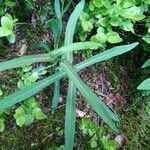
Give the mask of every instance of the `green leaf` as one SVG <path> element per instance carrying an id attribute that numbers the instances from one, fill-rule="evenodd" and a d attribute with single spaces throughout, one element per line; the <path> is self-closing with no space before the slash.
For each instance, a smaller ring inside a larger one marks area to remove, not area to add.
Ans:
<path id="1" fill-rule="evenodd" d="M 75 133 L 75 109 L 76 111 L 75 107 L 76 109 L 75 105 L 76 93 L 76 87 L 72 81 L 70 80 L 69 79 L 69 84 L 67 94 L 66 110 L 65 125 L 65 149 L 68 150 L 72 150 L 73 148 L 74 139 Z"/>
<path id="2" fill-rule="evenodd" d="M 59 102 L 60 90 L 60 81 L 59 80 L 55 82 L 54 87 L 54 95 L 52 101 L 52 113 L 54 113 L 55 109 L 56 109 Z"/>
<path id="3" fill-rule="evenodd" d="M 150 44 L 150 35 L 146 35 L 146 36 L 142 38 L 143 40 L 149 44 Z"/>
<path id="4" fill-rule="evenodd" d="M 47 22 L 46 27 L 50 27 L 50 28 L 53 33 L 54 41 L 57 42 L 57 39 L 59 34 L 61 30 L 61 23 L 59 19 L 51 19 Z"/>
<path id="5" fill-rule="evenodd" d="M 25 120 L 25 125 L 29 125 L 33 123 L 34 119 L 34 116 L 32 114 L 28 113 L 27 115 L 26 113 Z"/>
<path id="6" fill-rule="evenodd" d="M 136 88 L 139 90 L 150 90 L 150 78 L 149 78 L 145 80 Z"/>
<path id="7" fill-rule="evenodd" d="M 134 33 L 134 28 L 132 22 L 129 20 L 124 20 L 126 21 L 122 21 L 121 24 L 121 28 L 125 31 L 132 31 L 130 32 Z"/>
<path id="8" fill-rule="evenodd" d="M 12 7 L 16 5 L 15 2 L 13 2 L 9 0 L 5 0 L 5 5 L 10 6 L 8 7 Z"/>
<path id="9" fill-rule="evenodd" d="M 12 20 L 9 18 L 5 16 L 4 15 L 1 19 L 1 23 L 2 27 L 4 27 L 10 30 L 14 29 L 13 28 L 13 20 Z"/>
<path id="10" fill-rule="evenodd" d="M 103 6 L 103 1 L 99 0 L 94 0 L 92 1 L 95 6 L 95 7 L 99 8 Z"/>
<path id="11" fill-rule="evenodd" d="M 80 78 L 76 73 L 69 63 L 65 61 L 64 63 L 61 63 L 62 68 L 65 70 L 68 76 L 74 83 L 78 89 L 86 99 L 91 105 L 97 113 L 101 116 L 105 123 L 109 125 L 114 131 L 118 132 L 118 130 L 114 122 L 113 121 L 113 120 L 118 121 L 118 119 L 117 115 L 110 110 L 104 103 L 102 100 L 103 99 L 98 98 L 96 94 L 94 93 L 93 92 Z"/>
<path id="12" fill-rule="evenodd" d="M 34 108 L 32 112 L 35 116 L 36 119 L 38 120 L 42 120 L 48 117 L 42 112 L 40 108 Z"/>
<path id="13" fill-rule="evenodd" d="M 3 94 L 3 92 L 0 88 L 0 96 L 4 95 Z"/>
<path id="14" fill-rule="evenodd" d="M 25 56 L 18 58 L 10 60 L 5 62 L 1 62 L 0 64 L 1 68 L 0 66 L 0 71 L 2 71 L 13 68 L 21 67 L 25 65 L 28 65 L 33 63 L 42 62 L 53 62 L 54 60 L 54 58 L 56 58 L 66 53 L 67 52 L 71 52 L 76 50 L 89 49 L 97 49 L 100 45 L 102 48 L 102 45 L 98 43 L 92 42 L 78 42 L 76 43 L 75 43 L 62 47 L 58 49 L 54 50 L 48 54 L 44 54 L 34 55 Z"/>
<path id="15" fill-rule="evenodd" d="M 134 6 L 131 7 L 127 8 L 128 9 L 123 9 L 120 13 L 121 16 L 125 18 L 131 19 L 135 21 L 139 21 L 142 20 L 147 16 L 143 15 L 143 13 L 140 7 Z"/>
<path id="16" fill-rule="evenodd" d="M 150 65 L 150 59 L 149 59 L 143 64 L 142 68 L 149 67 Z"/>
<path id="17" fill-rule="evenodd" d="M 25 124 L 25 113 L 23 108 L 22 107 L 21 105 L 20 107 L 15 110 L 14 118 L 16 119 L 16 124 L 21 127 L 22 126 Z"/>
<path id="18" fill-rule="evenodd" d="M 5 128 L 4 118 L 0 118 L 0 132 L 3 132 Z"/>
<path id="19" fill-rule="evenodd" d="M 13 44 L 15 41 L 16 37 L 14 33 L 13 33 L 9 35 L 8 34 L 7 38 L 9 42 Z"/>
<path id="20" fill-rule="evenodd" d="M 12 34 L 12 30 L 8 29 L 4 27 L 0 27 L 0 37 L 8 36 L 8 35 Z"/>
<path id="21" fill-rule="evenodd" d="M 122 42 L 122 39 L 117 32 L 110 31 L 111 32 L 109 32 L 106 34 L 106 38 L 108 42 L 114 44 L 112 43 L 117 43 Z"/>
<path id="22" fill-rule="evenodd" d="M 41 54 L 37 55 L 33 55 L 25 56 L 18 58 L 6 61 L 7 62 L 1 62 L 0 64 L 1 68 L 0 66 L 0 71 L 2 71 L 13 68 L 22 67 L 25 65 L 28 65 L 32 63 L 43 62 L 52 62 L 53 60 L 50 56 L 49 54 Z"/>
<path id="23" fill-rule="evenodd" d="M 0 102 L 0 110 L 5 110 L 3 109 L 8 108 L 30 97 L 40 91 L 44 88 L 48 86 L 58 80 L 65 76 L 65 73 L 64 72 L 60 72 L 62 73 L 55 74 L 44 79 L 38 82 L 34 83 L 33 84 L 22 89 L 21 90 L 14 93 L 6 97 L 2 100 Z"/>
<path id="24" fill-rule="evenodd" d="M 50 55 L 50 56 L 55 57 L 56 57 L 66 54 L 66 53 L 80 50 L 89 49 L 97 49 L 99 47 L 103 47 L 100 43 L 90 42 L 75 42 L 77 43 L 73 43 L 60 48 L 51 52 Z"/>
<path id="25" fill-rule="evenodd" d="M 75 8 L 71 15 L 67 24 L 65 35 L 65 38 L 64 45 L 68 45 L 73 42 L 73 36 L 74 34 L 77 21 L 84 7 L 85 1 L 86 0 L 81 0 Z M 70 60 L 71 63 L 73 60 L 72 55 L 73 54 L 68 52 L 66 55 L 67 60 Z"/>
<path id="26" fill-rule="evenodd" d="M 57 19 L 61 19 L 62 16 L 61 15 L 60 4 L 60 0 L 55 0 L 54 3 L 55 13 L 57 17 Z"/>

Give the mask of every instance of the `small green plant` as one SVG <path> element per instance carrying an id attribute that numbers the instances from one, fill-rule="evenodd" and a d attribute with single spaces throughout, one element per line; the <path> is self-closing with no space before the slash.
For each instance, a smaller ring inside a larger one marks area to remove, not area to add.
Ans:
<path id="1" fill-rule="evenodd" d="M 73 43 L 73 36 L 75 31 L 76 23 L 84 7 L 85 0 L 81 0 L 71 15 L 68 22 L 66 29 L 65 35 L 64 46 L 55 49 L 46 54 L 42 54 L 25 56 L 0 63 L 0 71 L 3 71 L 9 69 L 21 67 L 30 64 L 40 62 L 50 62 L 55 65 L 57 71 L 53 74 L 46 78 L 31 84 L 10 95 L 6 97 L 0 101 L 0 110 L 4 110 L 13 106 L 16 104 L 28 99 L 29 98 L 48 86 L 53 83 L 58 83 L 63 77 L 68 77 L 69 81 L 67 96 L 66 105 L 65 128 L 65 150 L 72 150 L 74 141 L 75 131 L 75 104 L 76 94 L 77 88 L 85 98 L 90 104 L 93 108 L 101 117 L 108 126 L 114 131 L 119 132 L 115 122 L 119 120 L 117 114 L 108 107 L 105 104 L 102 99 L 95 94 L 81 79 L 78 75 L 77 72 L 96 63 L 109 59 L 122 54 L 131 50 L 136 47 L 139 43 L 134 43 L 132 44 L 115 47 L 94 56 L 76 65 L 72 65 L 73 59 L 73 51 L 77 51 L 81 50 L 90 49 L 94 50 L 100 47 L 102 47 L 101 43 L 93 42 L 89 41 L 85 42 L 77 42 Z M 58 99 L 54 98 L 53 100 L 57 105 Z"/>
<path id="2" fill-rule="evenodd" d="M 15 110 L 14 118 L 16 119 L 16 124 L 21 127 L 21 126 L 25 125 L 29 125 L 29 124 L 33 123 L 34 119 L 41 120 L 46 118 L 47 117 L 42 111 L 38 105 L 34 96 L 32 96 L 22 103 L 20 107 Z M 21 78 L 18 82 L 17 84 L 19 89 L 22 89 L 27 86 L 31 85 L 36 82 L 40 75 L 44 75 L 46 72 L 45 68 L 43 67 L 38 68 L 35 70 L 32 69 L 32 66 L 25 66 L 22 70 L 21 74 Z"/>
<path id="3" fill-rule="evenodd" d="M 150 43 L 150 26 L 149 7 L 150 3 L 149 1 L 141 0 L 89 0 L 91 1 L 87 1 L 86 6 L 84 10 L 81 14 L 80 17 L 79 32 L 79 36 L 81 41 L 85 41 L 86 39 L 103 44 L 104 46 L 108 43 L 113 44 L 122 42 L 126 37 L 127 32 L 129 32 L 136 35 L 140 33 L 136 30 L 136 25 L 142 23 L 145 28 L 145 33 L 139 36 L 145 41 L 145 42 Z M 86 50 L 85 55 L 87 52 Z"/>
<path id="4" fill-rule="evenodd" d="M 105 137 L 105 132 L 103 127 L 100 127 L 94 123 L 88 118 L 82 118 L 82 120 L 80 124 L 80 128 L 84 135 L 89 135 L 90 137 L 90 142 L 89 140 L 90 146 L 89 144 L 90 149 L 96 149 L 111 150 L 116 150 L 117 148 L 117 144 L 114 140 L 110 140 L 106 135 Z"/>
<path id="5" fill-rule="evenodd" d="M 5 14 L 5 16 L 2 16 L 1 19 L 0 35 L 0 37 L 7 37 L 7 38 L 10 43 L 14 43 L 15 41 L 15 35 L 13 31 L 14 26 L 15 26 L 17 21 L 19 20 L 15 18 L 14 20 L 10 14 Z"/>

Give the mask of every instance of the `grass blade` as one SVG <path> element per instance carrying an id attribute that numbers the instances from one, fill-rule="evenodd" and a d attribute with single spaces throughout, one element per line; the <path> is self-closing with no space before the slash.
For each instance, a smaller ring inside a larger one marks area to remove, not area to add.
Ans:
<path id="1" fill-rule="evenodd" d="M 96 94 L 94 93 L 93 92 L 80 78 L 77 74 L 75 70 L 71 66 L 68 62 L 65 61 L 64 63 L 61 63 L 62 68 L 65 70 L 68 76 L 74 83 L 78 89 L 82 94 L 95 110 L 102 118 L 106 124 L 108 124 L 114 131 L 118 132 L 118 130 L 114 122 L 113 121 L 113 120 L 118 121 L 118 116 L 111 111 L 105 104 L 102 100 L 103 99 L 98 98 Z"/>

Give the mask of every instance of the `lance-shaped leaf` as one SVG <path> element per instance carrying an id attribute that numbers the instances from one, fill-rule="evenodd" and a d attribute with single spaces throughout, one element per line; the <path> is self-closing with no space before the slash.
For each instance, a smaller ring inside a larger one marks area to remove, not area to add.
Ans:
<path id="1" fill-rule="evenodd" d="M 22 67 L 22 66 L 34 63 L 41 62 L 53 62 L 55 58 L 56 58 L 68 52 L 72 52 L 76 50 L 93 49 L 95 49 L 102 45 L 92 42 L 78 42 L 76 43 L 75 43 L 62 47 L 58 49 L 54 50 L 48 54 L 43 54 L 35 55 L 25 56 L 18 58 L 6 61 L 7 62 L 1 62 L 0 65 L 0 71 L 2 71 L 13 68 Z"/>
<path id="2" fill-rule="evenodd" d="M 25 56 L 10 60 L 3 62 L 0 63 L 0 71 L 2 71 L 13 68 L 21 67 L 25 65 L 28 65 L 33 63 L 42 62 L 51 62 L 54 60 L 49 56 L 51 55 L 45 54 L 38 54 L 40 55 L 35 55 Z"/>
<path id="3" fill-rule="evenodd" d="M 75 107 L 76 109 L 75 105 L 76 93 L 76 87 L 73 82 L 69 82 L 69 84 L 67 94 L 66 110 L 65 123 L 65 149 L 68 150 L 72 150 L 73 148 L 74 139 L 75 133 L 75 109 L 76 111 Z"/>
<path id="4" fill-rule="evenodd" d="M 139 90 L 150 90 L 150 78 L 149 78 L 145 80 L 136 88 Z"/>
<path id="5" fill-rule="evenodd" d="M 68 62 L 64 61 L 64 63 L 61 63 L 62 68 L 64 69 L 68 76 L 74 83 L 78 89 L 81 93 L 91 105 L 97 113 L 101 116 L 105 123 L 107 123 L 114 131 L 118 132 L 118 130 L 114 122 L 112 121 L 114 120 L 118 121 L 118 116 L 109 109 L 104 103 L 101 98 L 97 98 L 99 97 L 94 93 L 93 92 L 80 78 L 77 74 L 75 70 L 73 68 Z"/>
<path id="6" fill-rule="evenodd" d="M 75 106 L 76 92 L 76 88 L 72 81 L 73 80 L 69 80 L 69 83 L 67 95 L 66 110 L 65 127 L 65 149 L 68 150 L 72 150 L 73 148 L 74 139 L 75 133 Z M 66 29 L 65 36 L 65 40 L 64 44 L 67 45 L 72 43 L 73 42 L 73 38 L 77 21 L 84 7 L 85 0 L 81 0 L 81 1 L 75 8 L 69 19 Z M 67 52 L 64 56 L 64 58 L 68 60 L 71 64 L 73 61 L 73 52 Z"/>
<path id="7" fill-rule="evenodd" d="M 150 59 L 149 59 L 143 64 L 142 68 L 149 67 L 150 65 Z"/>
<path id="8" fill-rule="evenodd" d="M 73 42 L 73 36 L 74 34 L 77 21 L 84 7 L 85 1 L 86 0 L 81 0 L 77 6 L 75 8 L 71 15 L 67 24 L 65 35 L 65 39 L 64 44 L 67 45 Z M 69 60 L 70 60 L 71 63 L 73 60 L 73 58 L 72 53 L 69 53 L 69 51 L 66 55 L 66 59 Z"/>

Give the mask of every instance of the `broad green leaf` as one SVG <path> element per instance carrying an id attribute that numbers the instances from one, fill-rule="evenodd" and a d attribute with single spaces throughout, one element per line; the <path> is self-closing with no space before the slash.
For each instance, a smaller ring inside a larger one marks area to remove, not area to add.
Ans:
<path id="1" fill-rule="evenodd" d="M 135 21 L 139 21 L 144 19 L 145 18 L 145 14 L 144 16 L 143 13 L 140 7 L 134 6 L 130 7 L 126 9 L 123 9 L 120 13 L 121 16 L 125 18 L 131 19 Z"/>
<path id="2" fill-rule="evenodd" d="M 102 100 L 103 99 L 98 98 L 96 94 L 94 93 L 93 92 L 80 78 L 77 74 L 75 70 L 71 66 L 68 62 L 65 61 L 64 63 L 61 63 L 62 68 L 64 69 L 68 76 L 74 83 L 78 89 L 81 93 L 91 105 L 94 109 L 102 118 L 106 123 L 107 124 L 115 131 L 118 132 L 118 130 L 114 122 L 113 121 L 113 120 L 118 121 L 118 119 L 117 115 L 110 110 L 104 103 Z"/>
<path id="3" fill-rule="evenodd" d="M 65 125 L 65 149 L 68 150 L 72 150 L 73 148 L 74 139 L 75 133 L 75 109 L 76 111 L 75 107 L 76 109 L 75 105 L 76 93 L 76 87 L 72 81 L 70 80 L 69 79 L 69 84 L 67 94 L 66 110 Z"/>
<path id="4" fill-rule="evenodd" d="M 106 38 L 108 42 L 114 44 L 112 43 L 117 43 L 122 42 L 122 39 L 117 32 L 110 31 L 111 32 L 109 32 L 106 34 Z"/>
<path id="5" fill-rule="evenodd" d="M 150 78 L 149 78 L 145 80 L 136 88 L 139 90 L 150 90 Z"/>
<path id="6" fill-rule="evenodd" d="M 42 80 L 32 84 L 32 85 L 26 87 L 21 90 L 10 95 L 6 97 L 2 100 L 0 102 L 0 110 L 3 110 L 7 108 L 11 107 L 17 103 L 18 103 L 30 97 L 40 91 L 44 88 L 48 86 L 56 81 L 61 79 L 61 78 L 65 77 L 66 73 L 63 71 L 62 71 L 58 73 L 50 76 Z M 76 65 L 75 66 L 76 70 L 79 71 L 94 64 L 102 61 L 107 60 L 118 55 L 120 55 L 124 53 L 129 51 L 134 48 L 139 44 L 137 43 L 133 43 L 133 44 L 121 46 L 118 46 L 111 49 L 105 51 L 90 58 Z"/>
<path id="7" fill-rule="evenodd" d="M 8 29 L 4 27 L 0 27 L 0 37 L 8 36 L 8 35 L 12 34 L 12 30 Z"/>
<path id="8" fill-rule="evenodd" d="M 95 6 L 95 7 L 99 8 L 103 6 L 103 1 L 99 0 L 94 0 L 92 1 Z"/>
<path id="9" fill-rule="evenodd" d="M 1 19 L 1 23 L 2 27 L 4 27 L 10 30 L 14 29 L 13 28 L 13 20 L 12 20 L 5 16 L 4 15 Z"/>
<path id="10" fill-rule="evenodd" d="M 146 36 L 142 38 L 143 40 L 149 44 L 150 44 L 150 35 L 146 35 Z"/>
<path id="11" fill-rule="evenodd" d="M 130 32 L 134 33 L 134 28 L 132 22 L 129 20 L 124 20 L 126 21 L 122 21 L 121 24 L 121 28 L 125 31 L 132 31 Z"/>
<path id="12" fill-rule="evenodd" d="M 91 32 L 91 31 L 93 28 L 93 26 L 91 22 L 89 21 L 82 21 L 82 27 L 85 32 Z"/>
<path id="13" fill-rule="evenodd" d="M 149 59 L 143 64 L 142 68 L 149 67 L 150 65 L 150 59 Z"/>
<path id="14" fill-rule="evenodd" d="M 42 112 L 40 108 L 34 108 L 32 112 L 35 116 L 35 117 L 37 120 L 41 120 L 47 118 L 47 116 Z"/>

